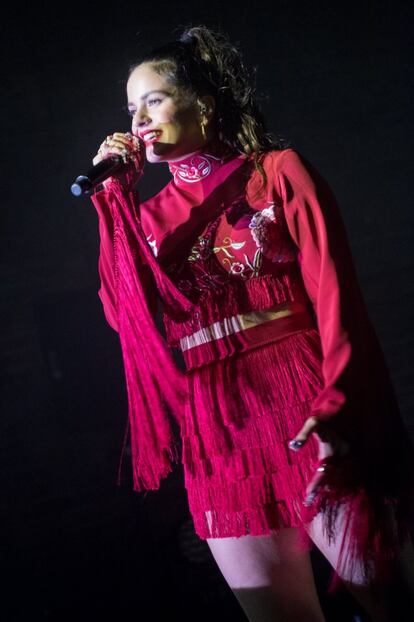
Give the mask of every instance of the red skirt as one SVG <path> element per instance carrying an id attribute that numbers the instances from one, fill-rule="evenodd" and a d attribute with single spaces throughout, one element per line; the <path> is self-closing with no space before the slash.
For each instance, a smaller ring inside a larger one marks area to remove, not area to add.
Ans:
<path id="1" fill-rule="evenodd" d="M 295 437 L 310 413 L 312 402 L 323 387 L 321 367 L 322 357 L 320 339 L 316 328 L 304 330 L 276 341 L 187 372 L 189 394 L 181 429 L 183 448 L 182 458 L 190 511 L 193 518 L 196 532 L 201 539 L 270 534 L 284 527 L 297 527 L 303 524 L 302 511 L 306 487 L 313 475 L 317 459 L 317 441 L 312 437 L 299 453 L 292 452 L 288 447 L 288 441 Z"/>

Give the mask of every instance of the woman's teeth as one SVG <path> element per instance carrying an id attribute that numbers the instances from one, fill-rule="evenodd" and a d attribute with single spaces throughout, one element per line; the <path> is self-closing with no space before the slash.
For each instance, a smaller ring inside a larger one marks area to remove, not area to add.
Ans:
<path id="1" fill-rule="evenodd" d="M 159 136 L 161 132 L 152 132 L 145 135 L 145 139 L 146 141 L 150 141 Z"/>

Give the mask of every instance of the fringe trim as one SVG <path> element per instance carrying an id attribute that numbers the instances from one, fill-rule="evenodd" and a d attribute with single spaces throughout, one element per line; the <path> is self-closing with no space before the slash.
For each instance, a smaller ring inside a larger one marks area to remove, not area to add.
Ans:
<path id="1" fill-rule="evenodd" d="M 159 488 L 159 480 L 168 476 L 173 470 L 173 463 L 179 462 L 180 456 L 179 445 L 176 439 L 171 438 L 165 448 L 161 452 L 161 460 L 154 469 L 154 464 L 150 462 L 143 452 L 132 451 L 133 485 L 133 490 L 139 492 L 146 490 L 154 490 Z M 130 443 L 135 445 L 136 448 L 136 443 Z"/>
<path id="2" fill-rule="evenodd" d="M 313 478 L 318 464 L 316 440 L 312 438 L 299 453 L 291 452 L 286 445 L 310 414 L 313 400 L 323 388 L 321 365 L 322 358 L 319 335 L 315 329 L 309 329 L 269 344 L 191 371 L 187 374 L 191 397 L 183 424 L 183 459 L 189 503 L 197 534 L 202 538 L 268 534 L 288 526 L 300 527 L 305 532 L 306 525 L 318 514 L 322 514 L 324 530 L 332 540 L 338 539 L 340 554 L 338 569 L 331 583 L 332 590 L 338 585 L 338 576 L 376 582 L 389 579 L 401 544 L 407 536 L 413 515 L 413 489 L 396 483 L 388 490 L 386 483 L 356 463 L 344 464 L 334 473 L 335 479 L 321 489 L 311 508 L 304 505 L 307 486 Z"/>
<path id="3" fill-rule="evenodd" d="M 288 442 L 296 433 L 310 412 L 312 403 L 322 386 L 320 375 L 320 342 L 317 330 L 310 329 L 240 355 L 233 360 L 224 360 L 197 370 L 188 375 L 190 393 L 194 396 L 184 420 L 183 431 L 183 461 L 190 508 L 198 535 L 202 538 L 265 534 L 285 526 L 302 525 L 301 511 L 307 483 L 314 472 L 314 466 L 317 461 L 317 442 L 312 438 L 302 452 L 294 453 L 289 450 Z"/>
<path id="4" fill-rule="evenodd" d="M 274 444 L 275 439 L 284 439 L 297 432 L 295 426 L 309 415 L 312 402 L 323 388 L 321 372 L 321 348 L 319 335 L 316 329 L 308 329 L 240 354 L 191 371 L 187 375 L 191 397 L 187 415 L 191 432 L 201 439 L 207 456 L 222 452 L 225 448 L 221 438 L 226 436 L 226 432 L 237 436 L 238 447 L 264 446 Z"/>
<path id="5" fill-rule="evenodd" d="M 135 288 L 138 293 L 138 299 L 142 300 L 144 293 L 138 277 L 128 268 L 123 276 L 124 266 L 130 263 L 129 248 L 125 242 L 123 233 L 118 230 L 116 234 L 117 263 L 120 275 L 117 281 L 119 334 L 123 356 L 128 397 L 132 458 L 135 490 L 158 489 L 160 480 L 167 475 L 172 469 L 170 461 L 176 454 L 172 447 L 173 435 L 168 416 L 167 404 L 171 406 L 174 413 L 179 413 L 186 395 L 186 385 L 184 377 L 179 376 L 169 351 L 161 344 L 162 336 L 148 324 L 153 321 L 146 312 L 141 312 L 137 323 L 136 298 L 130 296 L 129 288 Z M 153 372 L 159 365 L 166 377 L 158 378 Z M 147 342 L 150 334 L 151 341 Z"/>
<path id="6" fill-rule="evenodd" d="M 265 448 L 268 453 L 274 452 L 273 465 L 265 466 L 265 472 L 259 473 L 252 471 L 244 477 L 237 477 L 237 469 L 241 464 L 243 468 L 252 466 L 251 455 L 255 450 L 246 450 L 236 457 L 236 463 L 232 469 L 224 472 L 225 476 L 221 476 L 218 471 L 212 472 L 208 485 L 201 486 L 204 480 L 188 475 L 186 479 L 186 486 L 190 494 L 192 511 L 204 511 L 211 508 L 224 511 L 237 512 L 246 509 L 257 508 L 281 499 L 298 517 L 300 505 L 303 500 L 307 482 L 313 471 L 318 449 L 314 444 L 308 451 L 307 460 L 297 464 L 283 464 L 281 456 L 284 452 L 280 447 L 276 446 Z M 214 466 L 214 461 L 209 465 L 217 468 L 217 460 Z"/>
<path id="7" fill-rule="evenodd" d="M 259 443 L 270 443 L 264 446 L 250 447 L 233 451 L 231 456 L 218 454 L 209 458 L 197 459 L 195 451 L 191 451 L 195 439 L 184 438 L 183 447 L 183 461 L 187 464 L 185 483 L 188 493 L 189 503 L 197 534 L 202 538 L 250 535 L 263 535 L 284 527 L 303 526 L 302 513 L 306 487 L 313 473 L 317 459 L 317 442 L 311 439 L 301 454 L 292 454 L 287 446 L 288 437 L 279 443 L 275 443 L 276 434 L 269 426 L 263 434 L 258 435 L 249 430 L 252 437 L 257 435 Z M 300 413 L 306 416 L 309 411 L 309 404 L 301 404 L 295 408 L 300 421 Z M 288 413 L 275 413 L 275 421 Z M 260 432 L 260 422 L 254 430 Z"/>
<path id="8" fill-rule="evenodd" d="M 215 476 L 219 484 L 224 484 L 230 476 L 234 480 L 244 479 L 252 475 L 264 475 L 269 472 L 276 471 L 288 465 L 306 464 L 313 457 L 309 455 L 310 442 L 302 452 L 295 453 L 288 449 L 288 442 L 297 430 L 297 426 L 307 418 L 311 408 L 311 400 L 299 404 L 293 405 L 287 410 L 254 415 L 245 425 L 226 426 L 222 435 L 214 423 L 209 427 L 203 427 L 203 432 L 191 431 L 182 437 L 183 460 L 189 473 L 194 477 L 198 474 L 205 478 Z M 223 473 L 224 480 L 219 475 Z"/>
<path id="9" fill-rule="evenodd" d="M 309 300 L 303 287 L 297 265 L 293 263 L 288 266 L 284 264 L 284 273 L 280 275 L 270 274 L 260 276 L 244 281 L 231 280 L 224 285 L 217 285 L 214 290 L 207 290 L 203 292 L 194 308 L 183 321 L 179 321 L 166 310 L 162 313 L 168 344 L 172 347 L 179 347 L 179 340 L 215 322 L 237 314 L 268 309 L 277 304 L 295 300 L 309 305 Z"/>
<path id="10" fill-rule="evenodd" d="M 177 367 L 164 339 L 158 330 L 149 309 L 142 275 L 145 259 L 152 258 L 139 221 L 133 215 L 133 204 L 115 186 L 109 197 L 114 219 L 114 257 L 119 335 L 123 357 L 128 397 L 128 412 L 130 428 L 134 490 L 158 489 L 162 478 L 172 471 L 171 461 L 178 458 L 171 426 L 168 416 L 169 412 L 180 422 L 182 418 L 183 403 L 187 396 L 187 384 L 185 376 Z M 138 249 L 131 241 L 138 242 Z"/>
<path id="11" fill-rule="evenodd" d="M 308 523 L 320 513 L 323 518 L 322 525 L 329 542 L 334 543 L 339 539 L 339 555 L 337 568 L 332 576 L 330 590 L 335 590 L 342 578 L 367 584 L 386 584 L 392 579 L 395 566 L 402 546 L 410 535 L 410 525 L 414 513 L 412 491 L 398 497 L 391 497 L 378 490 L 373 491 L 364 486 L 357 486 L 351 483 L 353 479 L 352 466 L 344 466 L 342 471 L 347 477 L 342 481 L 337 481 L 335 486 L 323 486 L 311 507 L 305 508 L 303 514 L 304 522 Z"/>
<path id="12" fill-rule="evenodd" d="M 223 512 L 211 509 L 206 512 L 192 512 L 195 530 L 200 539 L 231 537 L 240 537 L 247 534 L 252 535 L 268 535 L 281 529 L 287 527 L 301 527 L 301 521 L 297 519 L 296 513 L 294 514 L 288 509 L 283 501 L 279 502 L 277 501 L 259 508 L 251 508 L 238 512 Z"/>

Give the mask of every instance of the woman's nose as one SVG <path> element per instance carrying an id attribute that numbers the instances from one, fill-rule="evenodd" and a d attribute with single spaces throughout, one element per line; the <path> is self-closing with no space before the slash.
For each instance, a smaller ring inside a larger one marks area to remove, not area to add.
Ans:
<path id="1" fill-rule="evenodd" d="M 138 109 L 133 117 L 132 122 L 132 128 L 140 129 L 142 127 L 146 126 L 151 120 L 147 112 L 144 108 L 140 108 L 142 109 Z"/>

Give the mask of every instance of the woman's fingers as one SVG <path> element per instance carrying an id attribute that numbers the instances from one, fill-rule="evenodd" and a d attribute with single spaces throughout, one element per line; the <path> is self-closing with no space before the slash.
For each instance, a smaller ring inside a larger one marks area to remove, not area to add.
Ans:
<path id="1" fill-rule="evenodd" d="M 344 455 L 349 452 L 349 444 L 340 436 L 336 432 L 333 425 L 328 421 L 320 421 L 316 416 L 310 416 L 305 422 L 302 428 L 292 441 L 289 442 L 289 448 L 296 452 L 305 445 L 312 433 L 316 434 L 321 444 L 329 446 L 331 451 L 329 453 Z"/>
<path id="2" fill-rule="evenodd" d="M 98 152 L 92 161 L 94 166 L 103 160 L 112 156 L 121 156 L 126 166 L 119 169 L 115 172 L 113 176 L 106 178 L 102 183 L 105 188 L 109 188 L 115 179 L 126 190 L 132 189 L 142 175 L 145 161 L 145 150 L 142 143 L 138 137 L 134 136 L 129 132 L 126 133 L 116 132 L 107 136 L 100 146 Z"/>
<path id="3" fill-rule="evenodd" d="M 289 448 L 294 451 L 299 451 L 306 443 L 311 435 L 315 433 L 319 443 L 319 460 L 313 477 L 307 487 L 304 504 L 309 507 L 314 503 L 316 498 L 321 491 L 329 491 L 333 484 L 334 485 L 338 478 L 344 478 L 343 470 L 346 464 L 352 464 L 352 458 L 350 451 L 349 443 L 340 436 L 335 430 L 332 422 L 326 421 L 321 421 L 315 416 L 310 416 L 305 422 L 302 428 L 296 436 L 288 444 Z M 354 471 L 350 470 L 351 476 Z"/>
<path id="4" fill-rule="evenodd" d="M 326 471 L 329 467 L 329 463 L 326 461 L 320 461 L 317 467 L 314 475 L 312 479 L 308 485 L 306 491 L 304 504 L 308 507 L 313 503 L 322 486 L 326 484 Z"/>
<path id="5" fill-rule="evenodd" d="M 294 439 L 289 442 L 289 448 L 294 451 L 298 451 L 302 447 L 303 447 L 309 438 L 312 433 L 316 432 L 319 426 L 319 422 L 317 418 L 312 416 L 306 420 L 304 425 Z"/>
<path id="6" fill-rule="evenodd" d="M 119 147 L 115 147 L 113 146 L 109 149 L 100 148 L 97 154 L 92 161 L 93 165 L 97 164 L 102 160 L 110 157 L 114 155 L 120 155 L 125 158 L 127 157 L 128 153 L 126 149 Z"/>
<path id="7" fill-rule="evenodd" d="M 320 494 L 328 494 L 334 490 L 339 491 L 343 496 L 354 490 L 358 481 L 360 470 L 357 463 L 349 451 L 345 454 L 334 454 L 320 459 L 316 466 L 314 475 L 307 487 L 304 504 L 310 507 L 315 501 L 316 497 Z"/>
<path id="8" fill-rule="evenodd" d="M 136 167 L 139 163 L 140 143 L 139 139 L 128 132 L 128 133 L 115 132 L 115 133 L 107 136 L 100 146 L 98 152 L 92 161 L 94 165 L 98 164 L 101 160 L 109 157 L 112 155 L 119 155 L 123 158 L 125 163 L 131 160 Z"/>

